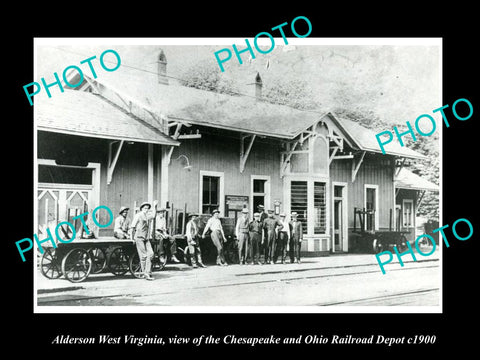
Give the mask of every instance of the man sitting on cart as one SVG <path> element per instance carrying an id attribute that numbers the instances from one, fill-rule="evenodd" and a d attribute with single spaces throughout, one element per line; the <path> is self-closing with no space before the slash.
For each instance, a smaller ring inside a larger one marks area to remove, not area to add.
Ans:
<path id="1" fill-rule="evenodd" d="M 129 237 L 129 233 L 128 235 L 130 225 L 130 221 L 127 217 L 129 211 L 129 207 L 124 206 L 120 208 L 119 215 L 115 220 L 114 225 L 114 237 L 118 239 L 128 239 Z"/>
<path id="2" fill-rule="evenodd" d="M 159 252 L 160 262 L 163 263 L 165 262 L 165 255 L 167 245 L 169 249 L 170 260 L 175 263 L 181 262 L 176 258 L 177 246 L 175 238 L 169 235 L 166 226 L 166 222 L 165 215 L 166 209 L 162 208 L 158 210 L 158 214 L 156 218 L 156 223 L 155 227 L 156 229 L 155 234 L 155 238 L 159 240 Z"/>

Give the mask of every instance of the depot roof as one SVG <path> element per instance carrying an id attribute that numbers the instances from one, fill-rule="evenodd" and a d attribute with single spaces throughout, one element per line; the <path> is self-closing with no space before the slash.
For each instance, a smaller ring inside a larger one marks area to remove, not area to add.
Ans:
<path id="1" fill-rule="evenodd" d="M 171 120 L 185 121 L 192 124 L 284 139 L 294 139 L 301 133 L 328 115 L 342 131 L 342 135 L 348 139 L 354 148 L 367 151 L 381 153 L 374 131 L 366 128 L 351 120 L 342 119 L 331 113 L 323 113 L 319 111 L 308 111 L 300 110 L 284 105 L 274 104 L 249 96 L 228 95 L 174 84 L 166 85 L 139 77 L 124 76 L 119 72 L 115 77 L 112 73 L 106 78 L 98 78 L 94 80 L 149 111 L 154 112 Z M 423 155 L 405 147 L 401 147 L 398 143 L 392 142 L 385 147 L 386 154 L 410 158 L 425 159 Z M 127 83 L 129 86 L 120 86 Z"/>
<path id="2" fill-rule="evenodd" d="M 439 186 L 429 181 L 424 178 L 417 175 L 406 168 L 402 168 L 399 173 L 395 179 L 395 187 L 397 188 L 413 190 L 426 190 L 439 192 Z"/>
<path id="3" fill-rule="evenodd" d="M 128 114 L 120 108 L 91 93 L 71 90 L 66 90 L 62 93 L 56 93 L 51 98 L 39 97 L 35 99 L 34 110 L 36 124 L 38 130 L 109 139 L 122 140 L 167 145 L 180 145 L 178 142 L 163 134 L 153 126 L 135 117 Z"/>

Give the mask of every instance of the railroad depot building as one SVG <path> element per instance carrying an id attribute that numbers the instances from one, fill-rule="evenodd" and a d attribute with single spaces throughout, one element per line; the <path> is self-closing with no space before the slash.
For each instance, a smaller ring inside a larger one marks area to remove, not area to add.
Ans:
<path id="1" fill-rule="evenodd" d="M 168 77 L 167 60 L 163 51 L 157 48 L 147 71 L 124 67 L 94 79 L 85 75 L 81 86 L 53 94 L 51 98 L 36 96 L 34 110 L 37 133 L 38 225 L 39 237 L 45 228 L 101 205 L 107 205 L 116 216 L 121 206 L 127 206 L 134 210 L 141 202 L 158 200 L 161 207 L 168 207 L 171 231 L 176 234 L 184 233 L 185 213 L 209 214 L 217 207 L 222 217 L 235 219 L 244 206 L 253 212 L 260 203 L 267 209 L 274 209 L 276 213 L 296 211 L 304 226 L 303 253 L 349 252 L 355 247 L 351 239 L 355 219 L 354 208 L 371 211 L 363 225 L 366 230 L 387 230 L 392 227 L 401 230 L 411 230 L 410 239 L 414 239 L 415 213 L 424 191 L 438 191 L 435 185 L 402 168 L 405 159 L 422 160 L 422 155 L 398 144 L 390 143 L 385 156 L 381 153 L 373 132 L 352 121 L 341 119 L 329 112 L 300 111 L 287 106 L 272 104 L 262 100 L 262 82 L 260 74 L 252 74 L 252 96 L 228 95 L 181 86 Z M 113 236 L 113 224 L 108 228 L 95 230 L 97 236 Z M 100 213 L 99 223 L 107 223 L 106 214 Z"/>

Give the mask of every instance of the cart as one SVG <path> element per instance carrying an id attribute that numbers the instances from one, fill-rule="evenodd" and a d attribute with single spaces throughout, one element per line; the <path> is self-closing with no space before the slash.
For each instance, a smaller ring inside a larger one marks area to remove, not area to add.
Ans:
<path id="1" fill-rule="evenodd" d="M 96 274 L 108 269 L 112 273 L 117 276 L 123 275 L 129 271 L 129 259 L 136 251 L 135 245 L 131 240 L 125 239 L 118 239 L 111 237 L 104 237 L 96 239 L 76 239 L 67 243 L 61 242 L 57 243 L 56 247 L 51 246 L 43 248 L 43 254 L 40 261 L 40 270 L 43 275 L 50 279 L 56 279 L 61 277 L 62 275 L 68 280 L 75 283 L 84 281 L 91 273 Z"/>
<path id="2" fill-rule="evenodd" d="M 409 231 L 392 230 L 392 209 L 390 209 L 390 215 L 389 230 L 367 230 L 367 223 L 369 224 L 371 229 L 375 229 L 375 210 L 354 208 L 354 228 L 353 233 L 357 234 L 362 245 L 368 248 L 376 254 L 386 250 L 391 247 L 396 246 L 397 251 L 402 252 L 407 248 L 407 239 L 405 235 L 409 233 Z M 357 228 L 357 216 L 361 227 Z"/>

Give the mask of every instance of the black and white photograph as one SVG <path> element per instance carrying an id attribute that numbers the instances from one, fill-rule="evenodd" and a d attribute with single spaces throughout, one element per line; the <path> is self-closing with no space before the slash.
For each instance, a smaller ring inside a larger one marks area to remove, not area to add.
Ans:
<path id="1" fill-rule="evenodd" d="M 40 313 L 63 312 L 230 313 L 338 312 L 437 313 L 442 312 L 441 185 L 443 113 L 434 110 L 442 106 L 442 41 L 438 38 L 372 38 L 338 39 L 264 37 L 248 41 L 244 39 L 47 38 L 35 39 L 35 82 L 26 88 L 26 102 L 34 102 L 35 147 L 34 162 L 36 244 L 28 250 L 28 240 L 18 245 L 21 256 L 34 258 L 34 309 Z M 468 116 L 468 100 L 457 104 L 458 117 Z M 459 237 L 468 234 L 466 223 L 457 225 Z"/>
<path id="2" fill-rule="evenodd" d="M 99 4 L 37 4 L 22 4 L 23 8 L 5 11 L 2 67 L 7 78 L 2 91 L 4 109 L 2 186 L 3 240 L 2 294 L 6 302 L 4 351 L 32 351 L 36 357 L 56 359 L 161 357 L 166 358 L 254 358 L 326 357 L 411 358 L 438 357 L 454 349 L 469 353 L 476 344 L 475 318 L 478 235 L 476 148 L 478 105 L 475 11 L 465 3 L 422 7 L 418 4 L 326 3 L 265 3 L 264 10 L 257 3 L 178 3 L 109 3 Z"/>

